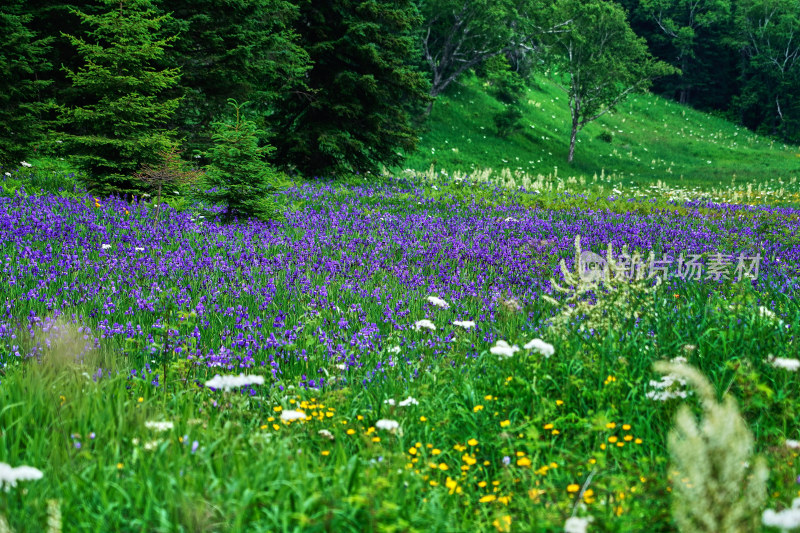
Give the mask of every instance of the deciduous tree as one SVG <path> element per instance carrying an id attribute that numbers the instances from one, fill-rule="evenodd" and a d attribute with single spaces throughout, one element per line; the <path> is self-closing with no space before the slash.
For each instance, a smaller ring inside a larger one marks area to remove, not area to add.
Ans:
<path id="1" fill-rule="evenodd" d="M 557 84 L 567 94 L 571 113 L 571 129 L 568 159 L 569 163 L 573 160 L 577 134 L 585 126 L 611 110 L 630 93 L 646 89 L 653 78 L 677 72 L 674 68 L 663 62 L 654 60 L 648 51 L 645 41 L 635 35 L 628 24 L 624 10 L 616 4 L 601 0 L 564 0 L 560 5 L 563 19 L 571 21 L 567 31 L 549 34 L 548 43 L 554 53 L 555 64 L 561 71 Z"/>

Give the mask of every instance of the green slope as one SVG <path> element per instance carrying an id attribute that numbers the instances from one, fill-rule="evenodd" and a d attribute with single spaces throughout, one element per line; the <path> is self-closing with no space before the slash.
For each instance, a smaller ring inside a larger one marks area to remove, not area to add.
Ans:
<path id="1" fill-rule="evenodd" d="M 493 116 L 502 109 L 502 104 L 488 94 L 474 75 L 454 86 L 437 100 L 417 151 L 408 156 L 404 167 L 416 170 L 428 170 L 433 164 L 436 170 L 474 172 L 488 167 L 497 172 L 504 168 L 536 175 L 582 176 L 589 177 L 603 173 L 642 185 L 660 180 L 673 184 L 710 186 L 730 184 L 735 174 L 737 183 L 788 180 L 800 174 L 800 148 L 756 135 L 723 119 L 691 109 L 657 96 L 645 94 L 631 96 L 612 114 L 605 115 L 579 132 L 574 163 L 567 164 L 570 116 L 565 93 L 548 80 L 538 80 L 539 87 L 529 91 L 525 98 L 523 128 L 503 140 L 496 135 Z M 606 141 L 599 137 L 606 131 Z M 608 142 L 608 132 L 614 137 Z"/>

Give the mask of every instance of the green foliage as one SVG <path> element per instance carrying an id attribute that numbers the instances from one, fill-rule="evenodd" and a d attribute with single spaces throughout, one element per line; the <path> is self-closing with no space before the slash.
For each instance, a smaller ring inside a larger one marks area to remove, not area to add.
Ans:
<path id="1" fill-rule="evenodd" d="M 418 50 L 412 35 L 420 21 L 412 0 L 388 1 L 335 0 L 328 2 L 299 0 L 300 14 L 296 27 L 300 37 L 299 44 L 309 53 L 313 66 L 307 73 L 310 92 L 288 93 L 281 103 L 281 111 L 270 118 L 275 130 L 276 161 L 286 168 L 295 169 L 305 176 L 329 176 L 351 173 L 377 173 L 382 165 L 397 165 L 402 159 L 399 150 L 411 151 L 417 142 L 416 129 L 411 120 L 411 113 L 418 114 L 426 97 L 427 85 L 423 76 L 411 65 Z"/>
<path id="2" fill-rule="evenodd" d="M 270 195 L 276 191 L 275 182 L 277 178 L 276 173 L 263 158 L 275 149 L 270 146 L 259 146 L 259 135 L 264 133 L 259 131 L 255 123 L 243 117 L 241 108 L 246 104 L 238 104 L 234 99 L 230 103 L 236 112 L 233 123 L 217 122 L 212 139 L 214 144 L 205 156 L 211 161 L 206 170 L 204 185 L 215 189 L 202 194 L 212 203 L 223 202 L 226 207 L 224 218 L 228 221 L 238 218 L 254 217 L 264 221 L 277 217 L 277 208 L 270 199 Z"/>
<path id="3" fill-rule="evenodd" d="M 158 38 L 159 29 L 169 16 L 157 16 L 151 0 L 102 0 L 107 10 L 97 15 L 75 12 L 91 29 L 87 38 L 66 35 L 86 64 L 77 71 L 67 70 L 67 76 L 82 103 L 62 110 L 59 137 L 65 150 L 87 174 L 87 188 L 99 194 L 122 193 L 127 195 L 138 194 L 143 191 L 132 175 L 143 164 L 157 162 L 159 152 L 169 149 L 173 142 L 173 133 L 164 129 L 179 104 L 179 98 L 164 97 L 165 92 L 176 85 L 180 76 L 178 68 L 163 68 L 158 65 L 173 38 Z"/>
<path id="4" fill-rule="evenodd" d="M 165 61 L 181 69 L 180 87 L 174 90 L 184 95 L 173 120 L 182 136 L 186 137 L 187 151 L 204 150 L 211 145 L 211 124 L 226 112 L 227 100 L 249 101 L 260 126 L 269 115 L 280 112 L 275 102 L 286 93 L 304 90 L 304 75 L 308 67 L 308 53 L 297 44 L 297 36 L 292 27 L 297 15 L 297 7 L 287 0 L 181 0 L 159 2 L 163 11 L 172 17 L 164 22 L 164 30 L 177 36 L 172 46 L 165 53 Z"/>
<path id="5" fill-rule="evenodd" d="M 665 63 L 653 60 L 643 39 L 636 36 L 628 24 L 624 10 L 614 3 L 597 0 L 588 1 L 566 0 L 560 4 L 562 17 L 571 21 L 566 30 L 550 34 L 545 41 L 556 51 L 556 65 L 563 70 L 566 79 L 561 87 L 568 97 L 572 120 L 570 148 L 567 158 L 568 163 L 573 160 L 577 134 L 583 127 L 611 110 L 631 92 L 645 90 L 653 78 L 676 72 L 673 68 Z"/>
<path id="6" fill-rule="evenodd" d="M 32 157 L 34 143 L 42 138 L 44 127 L 38 119 L 46 105 L 39 93 L 49 82 L 39 77 L 50 66 L 45 59 L 48 53 L 52 37 L 39 38 L 29 27 L 32 16 L 23 12 L 23 2 L 9 0 L 0 7 L 0 33 L 3 37 L 0 43 L 0 166 L 6 168 L 15 168 L 23 159 Z"/>

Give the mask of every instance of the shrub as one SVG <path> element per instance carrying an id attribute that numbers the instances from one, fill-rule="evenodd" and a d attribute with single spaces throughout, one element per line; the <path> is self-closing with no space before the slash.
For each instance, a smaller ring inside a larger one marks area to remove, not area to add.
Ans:
<path id="1" fill-rule="evenodd" d="M 228 102 L 235 108 L 235 120 L 233 124 L 221 122 L 215 123 L 215 131 L 212 137 L 213 145 L 206 155 L 211 163 L 206 168 L 205 184 L 208 190 L 202 194 L 211 202 L 226 204 L 226 209 L 223 217 L 227 222 L 237 217 L 253 217 L 263 221 L 277 217 L 277 207 L 269 196 L 277 190 L 278 173 L 262 158 L 274 150 L 271 146 L 259 147 L 258 136 L 263 134 L 253 121 L 245 120 L 242 116 L 242 108 L 245 104 L 238 104 L 233 98 Z"/>

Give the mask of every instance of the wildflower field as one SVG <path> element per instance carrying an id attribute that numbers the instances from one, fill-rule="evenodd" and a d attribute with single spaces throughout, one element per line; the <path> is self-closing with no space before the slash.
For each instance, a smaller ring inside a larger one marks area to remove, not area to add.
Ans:
<path id="1" fill-rule="evenodd" d="M 510 187 L 437 173 L 405 173 L 361 185 L 358 181 L 293 185 L 279 194 L 283 220 L 222 225 L 184 201 L 129 203 L 79 192 L 44 192 L 22 186 L 0 197 L 0 260 L 3 264 L 0 321 L 0 485 L 0 531 L 363 531 L 390 532 L 521 531 L 673 531 L 688 520 L 741 515 L 728 531 L 778 531 L 772 524 L 792 525 L 792 500 L 800 496 L 798 366 L 798 215 L 791 184 L 766 200 L 722 189 L 691 199 L 670 199 L 668 192 L 607 184 L 601 193 L 593 184 Z M 663 271 L 661 278 L 584 280 L 575 237 L 581 249 L 607 258 L 607 252 L 693 258 L 705 269 Z"/>

